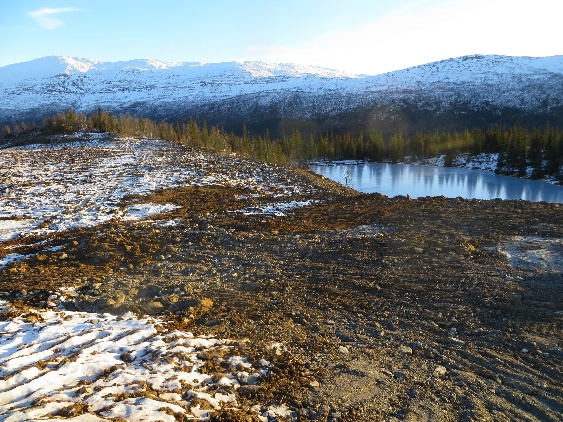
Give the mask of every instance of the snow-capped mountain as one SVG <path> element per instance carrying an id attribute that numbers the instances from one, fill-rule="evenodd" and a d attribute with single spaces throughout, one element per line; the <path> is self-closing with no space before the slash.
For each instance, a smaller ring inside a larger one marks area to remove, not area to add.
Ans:
<path id="1" fill-rule="evenodd" d="M 47 57 L 23 63 L 0 67 L 0 124 L 25 120 L 38 120 L 48 115 L 72 108 L 76 111 L 88 113 L 100 108 L 116 113 L 127 113 L 174 121 L 194 117 L 229 128 L 240 129 L 244 120 L 250 128 L 277 130 L 281 128 L 303 125 L 316 130 L 332 129 L 361 130 L 380 129 L 384 131 L 471 127 L 478 125 L 521 122 L 525 125 L 563 124 L 563 55 L 543 58 L 474 55 L 450 59 L 374 76 L 357 75 L 311 66 L 254 62 L 237 62 L 210 64 L 166 62 L 155 60 L 112 62 L 66 57 Z"/>

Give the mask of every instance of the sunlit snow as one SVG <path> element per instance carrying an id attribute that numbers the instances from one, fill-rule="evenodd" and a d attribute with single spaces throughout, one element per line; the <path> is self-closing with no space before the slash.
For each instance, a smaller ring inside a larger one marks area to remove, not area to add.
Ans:
<path id="1" fill-rule="evenodd" d="M 74 134 L 74 141 L 48 145 L 34 145 L 2 149 L 0 172 L 0 242 L 31 234 L 41 235 L 83 227 L 90 227 L 114 220 L 131 221 L 169 212 L 178 207 L 172 204 L 155 204 L 139 201 L 131 205 L 123 206 L 123 199 L 130 195 L 141 195 L 161 189 L 183 186 L 218 186 L 246 188 L 255 197 L 266 195 L 275 198 L 289 197 L 299 192 L 299 187 L 287 182 L 281 172 L 268 171 L 233 157 L 222 162 L 220 157 L 195 150 L 187 150 L 171 143 L 155 140 L 126 138 L 112 139 L 108 135 L 92 134 Z M 273 204 L 260 212 L 267 214 L 297 206 L 309 205 L 307 203 L 291 203 L 287 204 Z M 0 267 L 21 257 L 5 257 L 0 263 Z"/>
<path id="2" fill-rule="evenodd" d="M 460 102 L 479 108 L 484 104 L 496 107 L 514 107 L 525 110 L 545 107 L 545 102 L 549 101 L 549 107 L 556 107 L 562 103 L 558 95 L 560 77 L 563 73 L 563 56 L 545 57 L 516 57 L 492 55 L 474 55 L 450 59 L 374 76 L 348 74 L 344 72 L 313 66 L 256 62 L 202 63 L 183 63 L 152 60 L 136 60 L 120 62 L 109 62 L 69 57 L 46 57 L 23 63 L 0 67 L 0 112 L 5 118 L 16 121 L 26 112 L 31 112 L 39 107 L 61 110 L 71 104 L 76 111 L 90 112 L 102 104 L 115 110 L 134 104 L 147 110 L 159 104 L 162 109 L 178 103 L 193 107 L 243 96 L 265 105 L 299 94 L 307 93 L 299 107 L 290 109 L 302 118 L 315 118 L 317 111 L 334 115 L 372 102 L 390 105 L 390 111 L 403 100 L 438 110 Z"/>
<path id="3" fill-rule="evenodd" d="M 208 337 L 195 337 L 190 332 L 167 331 L 159 319 L 138 318 L 131 314 L 120 316 L 53 310 L 29 310 L 24 314 L 0 322 L 0 419 L 7 421 L 58 420 L 55 416 L 67 416 L 82 415 L 76 420 L 98 421 L 122 418 L 133 421 L 144 420 L 176 421 L 174 413 L 196 420 L 207 420 L 210 415 L 208 409 L 218 409 L 222 406 L 238 406 L 234 392 L 240 387 L 239 379 L 247 379 L 251 376 L 258 381 L 269 372 L 270 362 L 261 359 L 254 367 L 246 358 L 233 355 L 229 341 Z M 230 364 L 231 370 L 219 378 L 205 372 L 203 354 L 207 351 L 218 351 Z M 11 309 L 6 302 L 0 301 L 0 313 Z M 210 405 L 202 407 L 194 402 L 197 397 Z M 57 302 L 62 295 L 54 294 L 50 299 Z"/>

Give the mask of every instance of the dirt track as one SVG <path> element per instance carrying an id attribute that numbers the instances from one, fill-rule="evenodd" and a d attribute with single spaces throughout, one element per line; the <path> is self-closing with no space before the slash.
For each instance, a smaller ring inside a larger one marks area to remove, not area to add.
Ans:
<path id="1" fill-rule="evenodd" d="M 375 420 L 509 420 L 560 421 L 563 417 L 563 393 L 562 366 L 563 277 L 556 256 L 539 252 L 563 240 L 563 206 L 519 201 L 474 201 L 441 198 L 391 199 L 378 195 L 361 195 L 302 172 L 299 177 L 324 189 L 322 204 L 290 210 L 284 218 L 231 212 L 252 205 L 241 193 L 225 188 L 181 188 L 158 192 L 147 198 L 154 203 L 172 203 L 182 206 L 168 216 L 179 224 L 167 226 L 144 223 L 117 223 L 56 235 L 63 249 L 31 258 L 2 270 L 0 285 L 3 297 L 42 305 L 51 291 L 74 285 L 78 294 L 67 306 L 83 310 L 121 312 L 129 310 L 169 317 L 171 327 L 240 340 L 240 350 L 250 356 L 268 355 L 277 368 L 265 383 L 240 389 L 239 399 L 247 403 L 285 403 L 300 420 L 370 421 Z M 503 250 L 517 251 L 522 246 L 520 266 L 512 265 Z M 533 248 L 542 259 L 526 263 L 525 258 Z M 253 420 L 250 412 L 235 415 L 238 420 Z M 236 417 L 226 411 L 216 419 L 231 420 Z M 281 342 L 280 348 L 271 350 L 270 343 Z M 20 253 L 33 252 L 33 245 Z"/>

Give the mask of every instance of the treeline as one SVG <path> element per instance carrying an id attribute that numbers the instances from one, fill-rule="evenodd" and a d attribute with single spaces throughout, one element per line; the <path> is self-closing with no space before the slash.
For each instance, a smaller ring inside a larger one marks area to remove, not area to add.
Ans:
<path id="1" fill-rule="evenodd" d="M 509 127 L 491 127 L 485 130 L 478 128 L 461 132 L 419 132 L 412 134 L 396 133 L 385 140 L 381 131 L 360 132 L 356 134 L 325 132 L 304 137 L 298 129 L 282 134 L 281 139 L 271 139 L 267 130 L 264 136 L 253 135 L 242 123 L 242 136 L 227 132 L 217 126 L 208 127 L 205 121 L 199 124 L 193 118 L 184 123 L 156 122 L 151 119 L 126 115 L 117 116 L 99 109 L 90 115 L 78 114 L 72 110 L 47 118 L 39 130 L 46 134 L 72 133 L 79 131 L 110 132 L 123 135 L 167 140 L 188 146 L 212 149 L 222 153 L 236 153 L 271 163 L 286 164 L 301 164 L 314 159 L 340 160 L 345 159 L 398 162 L 408 157 L 413 160 L 446 155 L 446 165 L 450 165 L 455 157 L 463 154 L 476 155 L 483 153 L 499 153 L 498 172 L 524 176 L 528 168 L 532 167 L 532 177 L 539 178 L 550 176 L 563 180 L 563 131 L 548 125 L 540 129 L 529 130 L 520 125 Z M 31 128 L 24 124 L 17 124 L 10 127 L 4 127 L 4 134 L 9 136 L 27 131 Z"/>
<path id="2" fill-rule="evenodd" d="M 187 123 L 177 122 L 173 124 L 165 121 L 159 122 L 146 118 L 127 115 L 116 115 L 103 111 L 99 108 L 96 112 L 89 115 L 77 113 L 72 110 L 48 117 L 41 125 L 34 124 L 18 123 L 3 128 L 4 137 L 17 137 L 29 132 L 39 132 L 44 135 L 69 134 L 82 131 L 103 132 L 108 132 L 120 135 L 164 140 L 178 143 L 187 146 L 210 149 L 226 154 L 233 153 L 244 155 L 270 163 L 285 164 L 290 162 L 284 153 L 280 142 L 269 139 L 268 134 L 264 137 L 251 136 L 249 132 L 244 128 L 244 136 L 238 136 L 233 133 L 228 133 L 217 126 L 208 127 L 205 120 L 201 126 L 193 119 L 189 119 Z"/>

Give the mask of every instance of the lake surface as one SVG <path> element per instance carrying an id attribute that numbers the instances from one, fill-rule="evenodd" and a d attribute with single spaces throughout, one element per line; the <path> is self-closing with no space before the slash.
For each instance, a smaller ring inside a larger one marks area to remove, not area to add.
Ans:
<path id="1" fill-rule="evenodd" d="M 376 192 L 392 197 L 399 195 L 409 195 L 413 198 L 429 196 L 461 197 L 469 199 L 520 199 L 537 202 L 542 201 L 563 203 L 563 187 L 553 185 L 543 181 L 531 180 L 497 175 L 491 172 L 456 168 L 401 164 L 389 164 L 374 163 L 370 164 L 346 165 L 310 166 L 312 170 L 326 177 L 365 193 L 372 193 Z"/>

